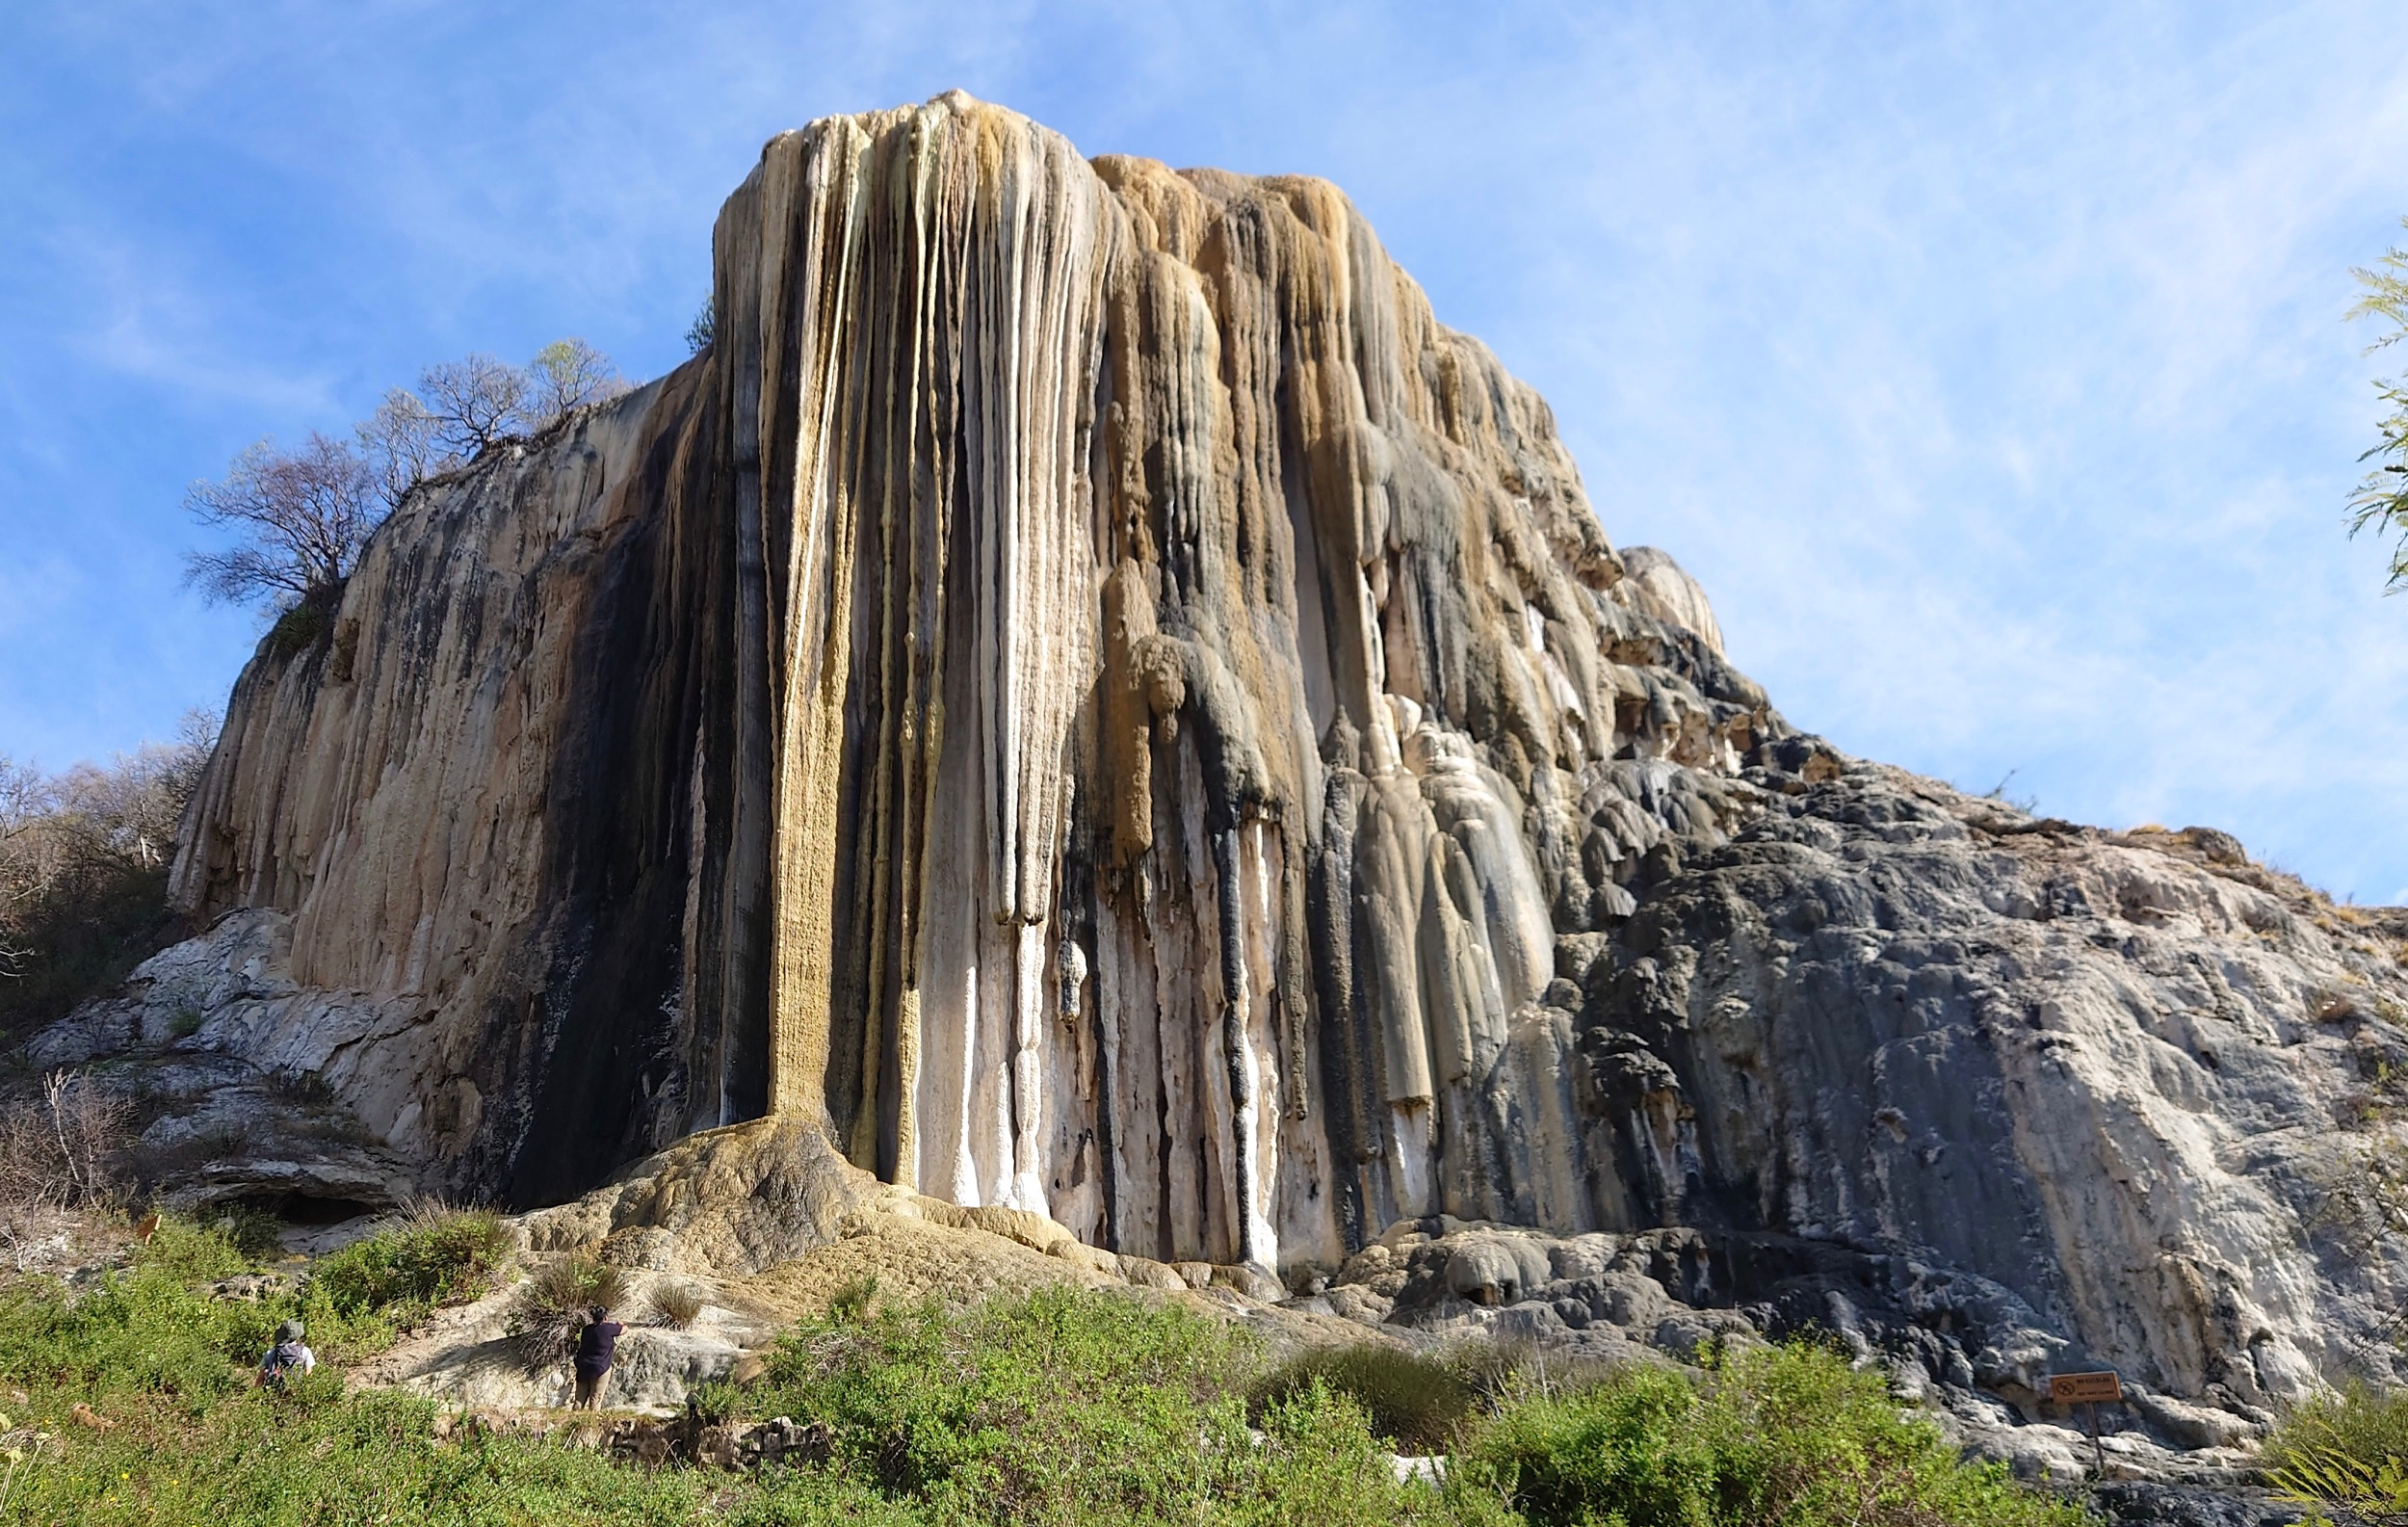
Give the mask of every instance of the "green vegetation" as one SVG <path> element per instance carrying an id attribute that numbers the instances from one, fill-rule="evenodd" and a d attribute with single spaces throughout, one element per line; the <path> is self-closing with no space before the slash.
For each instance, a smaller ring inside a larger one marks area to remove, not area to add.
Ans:
<path id="1" fill-rule="evenodd" d="M 1446 1452 L 1478 1414 L 1480 1392 L 1456 1363 L 1365 1342 L 1359 1346 L 1321 1348 L 1305 1352 L 1276 1369 L 1255 1387 L 1258 1404 L 1291 1403 L 1317 1383 L 1356 1403 L 1373 1431 L 1402 1452 L 1424 1455 Z"/>
<path id="2" fill-rule="evenodd" d="M 2379 1392 L 2354 1385 L 2337 1394 L 2314 1399 L 2296 1408 L 2265 1441 L 2263 1459 L 2270 1482 L 2283 1496 L 2323 1512 L 2336 1511 L 2353 1514 L 2408 1514 L 2408 1391 Z M 2327 1520 L 2321 1514 L 2310 1516 L 2311 1524 Z"/>
<path id="3" fill-rule="evenodd" d="M 297 1294 L 251 1303 L 209 1298 L 206 1285 L 249 1265 L 224 1231 L 168 1220 L 127 1268 L 78 1293 L 31 1277 L 0 1289 L 0 1383 L 24 1389 L 8 1424 L 51 1435 L 16 1477 L 0 1522 L 297 1524 L 331 1521 L 699 1523 L 775 1527 L 851 1521 L 897 1524 L 1193 1522 L 1362 1527 L 1418 1523 L 1950 1524 L 2003 1527 L 2078 1521 L 2073 1508 L 2017 1491 L 1994 1471 L 1960 1466 L 1930 1426 L 1901 1418 L 1879 1382 L 1818 1348 L 1745 1353 L 1700 1378 L 1659 1369 L 1615 1370 L 1542 1391 L 1516 1363 L 1339 1353 L 1270 1368 L 1245 1331 L 1151 1296 L 1052 1289 L 997 1298 L 967 1311 L 860 1297 L 791 1332 L 753 1385 L 711 1384 L 695 1396 L 701 1422 L 786 1415 L 824 1439 L 824 1461 L 734 1472 L 684 1463 L 650 1469 L 564 1442 L 451 1423 L 434 1404 L 388 1392 L 349 1393 L 328 1368 L 279 1392 L 254 1389 L 248 1375 L 277 1321 L 299 1314 L 329 1368 L 372 1353 L 427 1303 L 483 1288 L 502 1240 L 479 1215 L 435 1211 L 322 1264 Z M 1458 1451 L 1447 1483 L 1399 1482 L 1380 1436 L 1409 1423 L 1444 1429 Z"/>
<path id="4" fill-rule="evenodd" d="M 1611 1521 L 1630 1527 L 1708 1527 L 1712 1524 L 1802 1527 L 1843 1522 L 1886 1527 L 1919 1524 L 2079 1524 L 2083 1518 L 2078 1508 L 2019 1490 L 2001 1466 L 1968 1466 L 1928 1422 L 1902 1417 L 1878 1375 L 1852 1371 L 1830 1351 L 1802 1345 L 1747 1350 L 1718 1360 L 1700 1381 L 1667 1369 L 1634 1367 L 1576 1393 L 1512 1405 L 1470 1436 L 1456 1465 L 1464 1485 L 1484 1480 L 1507 1493 L 1533 1527 Z"/>
<path id="5" fill-rule="evenodd" d="M 305 597 L 280 613 L 270 629 L 267 644 L 268 655 L 279 661 L 289 659 L 314 646 L 331 631 L 333 622 L 329 596 Z"/>
<path id="6" fill-rule="evenodd" d="M 861 1302 L 803 1326 L 781 1343 L 759 1384 L 733 1397 L 745 1414 L 784 1414 L 826 1429 L 832 1472 L 928 1520 L 950 1522 L 1192 1521 L 1355 1523 L 1506 1519 L 1493 1499 L 1454 1499 L 1426 1486 L 1397 1484 L 1360 1406 L 1315 1382 L 1264 1408 L 1259 1444 L 1248 1431 L 1244 1395 L 1260 1365 L 1253 1343 L 1240 1330 L 1165 1303 L 1059 1288 L 996 1299 L 964 1314 L 929 1303 L 866 1308 Z"/>
<path id="7" fill-rule="evenodd" d="M 255 1204 L 236 1204 L 222 1207 L 204 1217 L 202 1225 L 228 1240 L 242 1258 L 251 1262 L 272 1261 L 280 1255 L 283 1222 L 272 1212 Z"/>
<path id="8" fill-rule="evenodd" d="M 432 1305 L 473 1299 L 489 1290 L 511 1250 L 510 1236 L 493 1211 L 427 1204 L 412 1209 L 391 1229 L 347 1246 L 320 1261 L 313 1269 L 309 1286 L 348 1316 L 370 1311 L 421 1311 Z"/>

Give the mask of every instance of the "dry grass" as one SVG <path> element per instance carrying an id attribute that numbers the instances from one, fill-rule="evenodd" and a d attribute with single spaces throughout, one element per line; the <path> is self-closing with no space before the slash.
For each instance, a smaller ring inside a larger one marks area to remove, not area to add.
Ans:
<path id="1" fill-rule="evenodd" d="M 626 1270 L 582 1253 L 572 1253 L 538 1267 L 516 1292 L 510 1318 L 510 1329 L 531 1372 L 546 1372 L 568 1362 L 591 1306 L 616 1311 L 632 1303 L 633 1286 Z"/>
<path id="2" fill-rule="evenodd" d="M 646 1296 L 653 1323 L 680 1330 L 690 1328 L 699 1316 L 705 1304 L 704 1293 L 697 1285 L 681 1280 L 663 1280 L 655 1284 Z"/>

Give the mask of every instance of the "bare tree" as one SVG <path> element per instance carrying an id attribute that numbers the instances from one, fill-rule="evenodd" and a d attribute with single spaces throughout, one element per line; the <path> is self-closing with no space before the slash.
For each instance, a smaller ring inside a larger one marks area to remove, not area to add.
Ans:
<path id="1" fill-rule="evenodd" d="M 31 763 L 18 763 L 5 754 L 0 754 L 0 842 L 15 836 L 47 808 L 51 796 L 46 777 Z"/>
<path id="2" fill-rule="evenodd" d="M 433 438 L 446 452 L 468 458 L 518 433 L 530 390 L 529 374 L 486 355 L 473 354 L 459 360 L 432 366 L 420 375 L 418 395 L 435 423 Z"/>
<path id="3" fill-rule="evenodd" d="M 106 1203 L 115 1198 L 119 1183 L 116 1169 L 128 1138 L 132 1110 L 127 1099 L 78 1070 L 57 1070 L 42 1078 L 40 1102 L 23 1100 L 0 1108 L 0 1212 Z"/>
<path id="4" fill-rule="evenodd" d="M 196 483 L 187 493 L 186 508 L 203 523 L 240 528 L 249 539 L 230 549 L 187 554 L 187 575 L 213 602 L 295 604 L 339 587 L 351 572 L 362 546 L 383 513 L 376 479 L 367 462 L 348 444 L 313 432 L 302 448 L 287 454 L 265 439 L 237 456 L 224 481 Z"/>
<path id="5" fill-rule="evenodd" d="M 461 465 L 463 461 L 443 442 L 441 421 L 418 396 L 403 388 L 390 389 L 370 418 L 354 429 L 388 508 L 398 508 L 409 491 L 428 479 Z"/>
<path id="6" fill-rule="evenodd" d="M 131 1109 L 125 1098 L 92 1081 L 80 1070 L 57 1070 L 43 1079 L 43 1093 L 59 1160 L 75 1202 L 92 1204 L 108 1201 L 114 1191 L 114 1160 L 124 1145 Z"/>
<path id="7" fill-rule="evenodd" d="M 214 715 L 197 711 L 186 715 L 173 743 L 148 743 L 103 765 L 81 764 L 55 776 L 0 755 L 0 1052 L 34 1024 L 61 1015 L 99 982 L 115 979 L 156 944 L 142 944 L 161 928 L 166 878 L 184 810 L 213 751 L 219 723 Z"/>
<path id="8" fill-rule="evenodd" d="M 615 398 L 629 389 L 605 355 L 581 339 L 572 337 L 547 345 L 536 355 L 528 369 L 532 387 L 526 409 L 536 431 L 546 430 L 578 408 Z"/>
<path id="9" fill-rule="evenodd" d="M 183 717 L 176 743 L 144 742 L 133 753 L 118 753 L 106 768 L 87 763 L 69 769 L 53 782 L 54 810 L 74 821 L 94 846 L 125 861 L 149 869 L 164 866 L 172 856 L 181 815 L 213 750 L 219 724 L 215 714 L 196 710 Z"/>

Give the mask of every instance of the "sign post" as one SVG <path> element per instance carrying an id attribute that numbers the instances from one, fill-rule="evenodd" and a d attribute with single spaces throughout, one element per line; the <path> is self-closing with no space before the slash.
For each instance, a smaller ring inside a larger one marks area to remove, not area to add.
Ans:
<path id="1" fill-rule="evenodd" d="M 2093 1443 L 2096 1471 L 2104 1477 L 2104 1455 L 2098 1425 L 2098 1404 L 2118 1403 L 2122 1398 L 2118 1375 L 2113 1370 L 2052 1376 L 2049 1386 L 2049 1397 L 2054 1402 L 2067 1405 L 2081 1404 L 2086 1407 L 2089 1435 Z"/>

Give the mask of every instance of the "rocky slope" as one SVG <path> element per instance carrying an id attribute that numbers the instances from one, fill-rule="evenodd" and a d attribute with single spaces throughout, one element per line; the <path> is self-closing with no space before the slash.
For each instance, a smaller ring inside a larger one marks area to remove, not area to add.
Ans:
<path id="1" fill-rule="evenodd" d="M 1012 114 L 955 95 L 773 139 L 717 228 L 717 343 L 673 375 L 419 492 L 378 534 L 319 645 L 252 661 L 187 827 L 175 895 L 215 931 L 42 1042 L 66 1061 L 146 1024 L 270 1073 L 316 1076 L 427 1186 L 556 1204 L 691 1133 L 771 1115 L 796 1143 L 796 1211 L 759 1246 L 810 1245 L 859 1173 L 941 1201 L 1037 1216 L 1130 1266 L 1252 1267 L 1368 1318 L 1515 1319 L 1549 1333 L 1662 1325 L 1606 1274 L 1628 1263 L 1682 1306 L 1835 1326 L 1950 1384 L 2025 1406 L 2047 1370 L 2097 1363 L 2244 1422 L 2323 1378 L 2387 1366 L 2395 1259 L 2354 1230 L 2353 1168 L 2403 1051 L 2402 919 L 2334 908 L 2208 832 L 2110 834 L 2030 818 L 1798 737 L 1725 659 L 1705 594 L 1664 555 L 1610 548 L 1541 399 L 1448 329 L 1333 187 L 1096 159 Z M 696 1212 L 617 1190 L 603 1229 Z"/>

